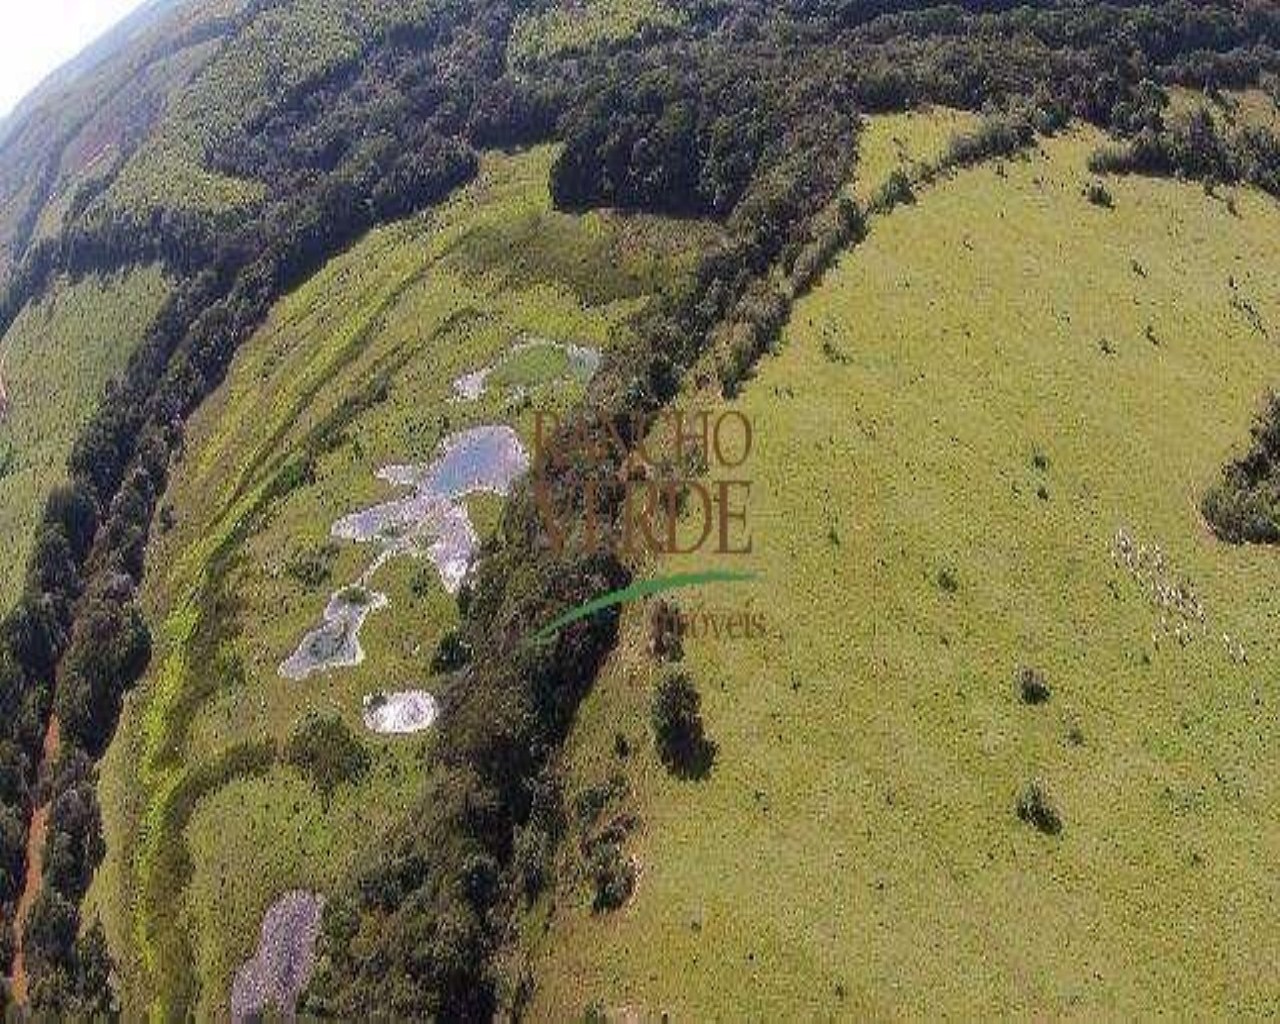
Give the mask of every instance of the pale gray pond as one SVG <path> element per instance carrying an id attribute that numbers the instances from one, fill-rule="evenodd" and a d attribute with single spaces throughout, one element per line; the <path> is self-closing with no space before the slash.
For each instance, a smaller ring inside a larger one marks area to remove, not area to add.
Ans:
<path id="1" fill-rule="evenodd" d="M 271 1008 L 287 1021 L 295 1018 L 297 1001 L 309 982 L 314 969 L 315 953 L 324 901 L 320 895 L 303 891 L 293 891 L 285 894 L 266 911 L 261 928 L 259 943 L 255 956 L 244 964 L 235 975 L 231 997 L 231 1018 L 236 1024 L 263 1019 Z"/>
<path id="2" fill-rule="evenodd" d="M 364 698 L 363 719 L 366 726 L 372 732 L 385 735 L 404 735 L 418 733 L 431 727 L 435 722 L 439 709 L 436 699 L 429 693 L 419 690 L 389 693 L 381 692 Z"/>
<path id="3" fill-rule="evenodd" d="M 410 496 L 386 502 L 339 519 L 332 528 L 334 538 L 363 543 L 379 543 L 388 554 L 425 554 L 435 566 L 447 591 L 457 593 L 479 543 L 464 502 L 467 497 L 481 492 L 507 497 L 513 484 L 529 469 L 529 457 L 514 430 L 504 425 L 488 425 L 460 432 L 443 441 L 440 453 L 434 461 L 419 465 L 391 465 L 380 470 L 377 477 L 391 484 L 414 489 Z"/>
<path id="4" fill-rule="evenodd" d="M 388 602 L 384 594 L 367 591 L 361 586 L 345 588 L 332 596 L 325 610 L 323 624 L 306 635 L 298 648 L 279 668 L 280 676 L 297 681 L 305 679 L 314 673 L 357 666 L 364 661 L 364 653 L 358 636 L 367 617 L 373 612 L 386 607 Z"/>

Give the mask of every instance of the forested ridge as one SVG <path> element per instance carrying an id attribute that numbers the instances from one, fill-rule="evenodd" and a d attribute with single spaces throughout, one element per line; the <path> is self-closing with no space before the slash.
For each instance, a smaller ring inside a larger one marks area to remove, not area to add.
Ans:
<path id="1" fill-rule="evenodd" d="M 92 765 L 112 736 L 124 693 L 144 672 L 152 645 L 135 597 L 150 529 L 189 415 L 224 377 L 231 357 L 279 298 L 373 226 L 430 206 L 475 176 L 479 150 L 555 140 L 563 145 L 550 185 L 557 204 L 570 210 L 605 206 L 717 218 L 730 241 L 704 257 L 690 287 L 637 314 L 628 346 L 615 351 L 588 395 L 592 421 L 627 426 L 671 399 L 686 368 L 711 352 L 724 389 L 732 392 L 778 336 L 793 300 L 861 230 L 864 213 L 839 194 L 856 167 L 859 115 L 935 102 L 986 112 L 986 127 L 952 154 L 958 164 L 1009 152 L 1078 118 L 1101 125 L 1119 139 L 1098 166 L 1219 181 L 1247 180 L 1275 193 L 1280 176 L 1280 146 L 1264 128 L 1230 134 L 1201 119 L 1187 129 L 1166 123 L 1165 85 L 1274 88 L 1280 69 L 1280 12 L 1273 3 L 991 4 L 697 2 L 678 5 L 682 18 L 623 40 L 511 65 L 507 48 L 517 26 L 548 4 L 454 1 L 425 6 L 318 76 L 268 94 L 224 143 L 202 155 L 208 171 L 261 184 L 263 199 L 231 216 L 160 205 L 137 215 L 108 201 L 108 181 L 79 193 L 58 236 L 22 246 L 0 308 L 4 328 L 55 279 L 161 260 L 179 284 L 74 449 L 67 483 L 50 496 L 20 602 L 4 619 L 0 649 L 0 902 L 8 922 L 17 898 L 32 805 L 52 806 L 43 888 L 25 933 L 33 1010 L 65 1014 L 112 1013 L 102 932 L 80 927 L 79 906 L 103 850 Z M 521 642 L 564 609 L 626 582 L 629 568 L 610 556 L 551 552 L 541 542 L 533 499 L 518 491 L 462 596 L 462 637 L 471 662 L 445 702 L 422 803 L 393 836 L 384 857 L 328 902 L 320 968 L 305 1007 L 320 1016 L 421 1015 L 471 1019 L 519 1007 L 532 979 L 503 955 L 514 909 L 526 895 L 529 851 L 554 849 L 559 827 L 556 751 L 616 634 L 611 613 L 566 629 L 549 649 Z M 561 473 L 556 500 L 568 512 L 582 507 L 585 474 L 592 473 L 616 516 L 621 492 L 607 467 L 578 467 Z M 43 779 L 36 774 L 51 713 L 62 723 L 62 754 Z M 230 36 L 280 4 L 259 0 L 207 32 Z M 0 932 L 0 964 L 11 960 L 9 927 Z"/>

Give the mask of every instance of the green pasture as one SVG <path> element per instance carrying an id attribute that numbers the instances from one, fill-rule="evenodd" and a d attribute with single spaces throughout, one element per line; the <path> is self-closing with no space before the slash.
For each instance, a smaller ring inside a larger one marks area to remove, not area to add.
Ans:
<path id="1" fill-rule="evenodd" d="M 48 492 L 66 477 L 66 464 L 77 434 L 95 411 L 108 382 L 120 376 L 135 345 L 141 341 L 168 294 L 168 286 L 159 268 L 151 267 L 106 277 L 91 276 L 76 283 L 58 280 L 46 296 L 26 307 L 0 341 L 0 377 L 8 394 L 9 410 L 0 425 L 0 610 L 8 607 L 21 592 L 24 570 Z"/>
<path id="2" fill-rule="evenodd" d="M 1280 620 L 1280 554 L 1216 542 L 1197 507 L 1225 461 L 1242 452 L 1263 392 L 1280 383 L 1280 205 L 1259 193 L 1132 177 L 1107 181 L 1115 209 L 1093 207 L 1082 195 L 1098 133 L 1075 129 L 1027 158 L 944 177 L 883 219 L 795 308 L 779 354 L 767 358 L 734 406 L 755 423 L 751 508 L 755 553 L 729 565 L 761 572 L 759 582 L 685 593 L 685 611 L 757 609 L 769 619 L 768 640 L 690 639 L 685 654 L 718 755 L 708 779 L 680 782 L 658 764 L 648 732 L 648 700 L 657 671 L 645 651 L 644 608 L 627 611 L 620 648 L 583 708 L 567 757 L 574 792 L 624 771 L 639 824 L 626 845 L 639 879 L 631 902 L 613 915 L 596 915 L 573 874 L 533 916 L 529 941 L 538 986 L 531 1018 L 563 1019 L 601 1008 L 617 1019 L 1059 1016 L 1264 1015 L 1278 1003 L 1280 860 L 1276 625 Z M 1041 778 L 1066 823 L 1058 836 L 1041 835 L 1014 814 L 1019 789 Z M 1043 671 L 1053 694 L 1045 705 L 1023 704 L 1014 678 L 1023 665 Z M 726 567 L 726 558 L 668 558 L 654 574 Z M 1143 548 L 1144 571 L 1132 572 L 1114 551 L 1119 530 Z M 1193 593 L 1205 617 L 1182 615 L 1167 596 Z"/>

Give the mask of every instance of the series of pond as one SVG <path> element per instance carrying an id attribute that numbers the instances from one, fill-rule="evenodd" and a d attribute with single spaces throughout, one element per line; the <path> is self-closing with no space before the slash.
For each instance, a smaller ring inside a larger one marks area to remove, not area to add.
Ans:
<path id="1" fill-rule="evenodd" d="M 300 682 L 315 674 L 356 667 L 366 658 L 359 636 L 369 617 L 390 606 L 389 596 L 372 589 L 377 571 L 394 557 L 429 559 L 445 591 L 457 594 L 475 556 L 480 540 L 468 512 L 467 499 L 482 493 L 505 497 L 529 468 L 529 456 L 514 429 L 504 424 L 489 424 L 458 431 L 442 441 L 433 459 L 425 463 L 385 465 L 375 477 L 402 492 L 399 496 L 340 517 L 331 527 L 332 538 L 369 547 L 373 556 L 358 581 L 331 594 L 319 625 L 305 634 L 296 650 L 278 666 L 281 677 Z M 231 1001 L 232 1018 L 237 1022 L 261 1019 L 272 1010 L 290 1020 L 313 971 L 323 898 L 315 893 L 296 891 L 284 894 L 265 914 L 257 952 L 235 975 Z M 492 365 L 465 375 L 452 382 L 455 401 L 478 401 L 492 384 L 505 383 L 517 391 L 559 379 L 589 380 L 601 363 L 598 349 L 525 338 Z M 364 699 L 362 719 L 370 732 L 390 736 L 412 735 L 433 727 L 439 710 L 436 698 L 424 689 L 375 692 Z"/>
<path id="2" fill-rule="evenodd" d="M 370 590 L 373 574 L 392 557 L 426 557 L 435 567 L 443 587 L 450 593 L 457 593 L 478 548 L 479 540 L 465 501 L 479 492 L 508 496 L 512 486 L 528 469 L 529 457 L 514 430 L 504 425 L 489 425 L 458 432 L 443 441 L 437 458 L 423 465 L 391 465 L 379 470 L 376 477 L 409 493 L 342 517 L 331 526 L 333 538 L 373 547 L 376 554 L 358 583 L 335 592 L 326 607 L 321 625 L 307 634 L 295 652 L 279 666 L 282 677 L 300 681 L 315 673 L 359 665 L 364 658 L 358 635 L 369 615 L 388 606 L 387 596 Z"/>

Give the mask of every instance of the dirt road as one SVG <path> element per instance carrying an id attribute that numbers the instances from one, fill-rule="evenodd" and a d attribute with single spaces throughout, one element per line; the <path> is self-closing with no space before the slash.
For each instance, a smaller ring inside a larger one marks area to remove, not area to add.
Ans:
<path id="1" fill-rule="evenodd" d="M 45 803 L 34 811 L 28 835 L 25 878 L 14 919 L 15 945 L 11 990 L 14 1001 L 21 1006 L 26 1004 L 28 993 L 28 979 L 26 973 L 23 938 L 25 921 L 40 891 L 43 869 L 43 863 L 49 816 L 49 806 Z M 57 716 L 52 716 L 44 741 L 41 774 L 45 773 L 57 758 L 60 747 L 60 730 Z"/>

